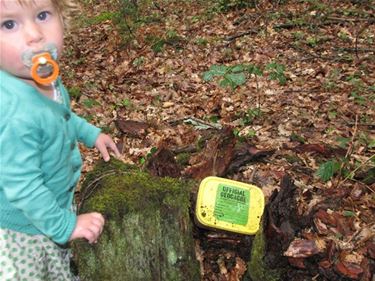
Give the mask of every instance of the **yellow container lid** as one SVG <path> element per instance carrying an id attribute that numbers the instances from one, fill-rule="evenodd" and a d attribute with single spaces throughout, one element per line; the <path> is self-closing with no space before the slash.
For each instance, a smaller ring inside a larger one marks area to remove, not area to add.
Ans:
<path id="1" fill-rule="evenodd" d="M 264 196 L 262 190 L 256 186 L 236 181 L 218 177 L 206 177 L 201 183 L 199 188 L 196 206 L 196 215 L 198 222 L 205 226 L 243 234 L 254 234 L 258 231 L 262 214 L 264 210 Z"/>

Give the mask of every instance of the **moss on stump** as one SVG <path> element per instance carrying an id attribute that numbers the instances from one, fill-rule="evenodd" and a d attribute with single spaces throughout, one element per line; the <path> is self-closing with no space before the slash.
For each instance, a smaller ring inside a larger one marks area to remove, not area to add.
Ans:
<path id="1" fill-rule="evenodd" d="M 75 255 L 75 261 L 81 280 L 94 281 L 149 281 L 168 280 L 173 281 L 200 280 L 199 265 L 195 257 L 191 222 L 189 216 L 190 192 L 195 183 L 169 178 L 156 178 L 132 166 L 126 165 L 118 161 L 112 161 L 108 163 L 101 163 L 88 175 L 81 192 L 82 196 L 79 213 L 95 211 L 102 213 L 106 219 L 106 224 L 103 232 L 97 244 L 91 245 L 84 241 L 77 241 L 73 243 Z"/>
<path id="2" fill-rule="evenodd" d="M 271 269 L 267 266 L 263 260 L 265 253 L 265 237 L 262 225 L 259 230 L 256 234 L 253 241 L 252 245 L 250 261 L 248 263 L 248 273 L 251 280 L 256 281 L 261 281 L 265 280 L 270 281 L 276 281 L 280 280 L 281 271 L 275 270 L 276 269 Z"/>

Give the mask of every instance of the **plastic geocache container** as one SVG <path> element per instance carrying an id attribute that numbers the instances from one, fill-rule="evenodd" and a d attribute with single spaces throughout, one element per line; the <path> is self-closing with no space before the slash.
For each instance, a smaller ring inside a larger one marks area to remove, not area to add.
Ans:
<path id="1" fill-rule="evenodd" d="M 201 183 L 199 188 L 196 206 L 196 217 L 199 223 L 210 228 L 215 228 L 238 233 L 251 235 L 258 231 L 262 214 L 264 210 L 264 195 L 260 188 L 253 185 L 218 177 L 206 177 Z"/>

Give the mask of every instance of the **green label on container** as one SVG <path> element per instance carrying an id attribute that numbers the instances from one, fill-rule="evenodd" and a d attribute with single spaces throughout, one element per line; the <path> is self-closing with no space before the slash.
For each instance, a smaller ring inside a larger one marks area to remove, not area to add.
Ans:
<path id="1" fill-rule="evenodd" d="M 218 220 L 239 225 L 247 225 L 248 221 L 249 206 L 250 198 L 250 191 L 246 189 L 228 185 L 226 184 L 219 184 L 218 189 L 216 195 L 215 207 L 214 212 L 214 217 Z"/>

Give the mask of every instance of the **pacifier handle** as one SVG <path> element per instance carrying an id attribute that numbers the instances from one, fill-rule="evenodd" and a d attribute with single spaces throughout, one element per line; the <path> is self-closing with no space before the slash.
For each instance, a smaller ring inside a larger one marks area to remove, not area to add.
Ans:
<path id="1" fill-rule="evenodd" d="M 55 60 L 53 60 L 51 56 L 48 52 L 44 52 L 36 55 L 32 58 L 31 77 L 38 83 L 43 85 L 47 85 L 50 84 L 56 80 L 59 74 L 59 67 Z M 40 77 L 38 73 L 38 68 L 47 64 L 51 66 L 52 66 L 52 72 L 49 76 L 45 77 Z"/>

